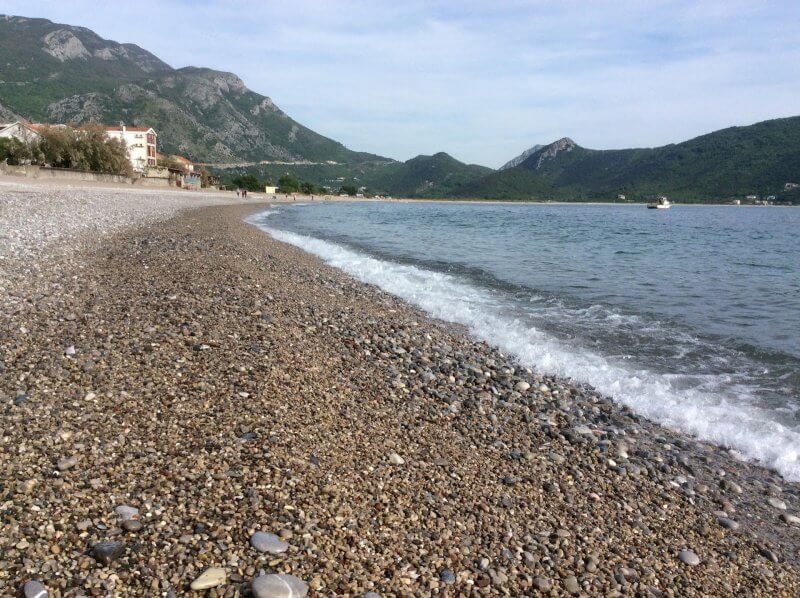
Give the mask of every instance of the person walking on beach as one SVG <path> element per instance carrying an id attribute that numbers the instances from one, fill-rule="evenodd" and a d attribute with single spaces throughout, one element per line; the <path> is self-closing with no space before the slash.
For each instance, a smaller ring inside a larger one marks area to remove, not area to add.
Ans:
<path id="1" fill-rule="evenodd" d="M 237 198 L 240 197 L 240 189 L 238 188 L 237 187 L 236 192 Z"/>

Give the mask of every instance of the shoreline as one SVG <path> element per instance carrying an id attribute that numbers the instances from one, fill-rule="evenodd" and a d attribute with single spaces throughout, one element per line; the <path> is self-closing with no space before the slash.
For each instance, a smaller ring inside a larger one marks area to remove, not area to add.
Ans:
<path id="1" fill-rule="evenodd" d="M 4 338 L 0 374 L 5 431 L 0 448 L 0 476 L 7 494 L 2 511 L 9 531 L 0 542 L 0 593 L 14 593 L 29 579 L 41 579 L 54 595 L 94 592 L 129 595 L 182 594 L 207 566 L 224 567 L 228 578 L 216 595 L 244 592 L 260 570 L 293 574 L 306 582 L 314 595 L 413 594 L 490 594 L 655 592 L 664 595 L 795 595 L 800 588 L 799 487 L 754 464 L 736 462 L 727 451 L 655 425 L 585 387 L 525 370 L 495 349 L 369 285 L 362 284 L 296 248 L 276 241 L 242 219 L 266 204 L 195 208 L 98 238 L 72 255 L 42 264 L 20 302 L 0 310 Z M 255 529 L 278 534 L 289 549 L 276 555 L 256 551 L 247 541 Z M 92 545 L 101 540 L 123 542 L 124 550 L 105 568 L 92 555 Z M 141 528 L 132 532 L 114 511 L 120 504 L 139 508 Z M 0 260 L 0 269 L 20 266 Z"/>
<path id="2" fill-rule="evenodd" d="M 83 189 L 127 191 L 134 193 L 162 195 L 175 194 L 182 197 L 220 197 L 243 203 L 262 202 L 280 203 L 311 202 L 374 202 L 421 203 L 511 205 L 620 206 L 643 207 L 652 202 L 578 201 L 522 200 L 442 198 L 402 198 L 394 197 L 390 199 L 343 197 L 336 195 L 315 195 L 313 200 L 310 195 L 288 194 L 292 199 L 283 196 L 287 194 L 268 195 L 261 192 L 247 192 L 254 197 L 245 199 L 236 198 L 233 190 L 229 191 L 211 189 L 189 190 L 173 187 L 159 188 L 118 183 L 77 181 L 56 181 L 45 179 L 29 179 L 12 175 L 0 175 L 0 190 L 4 186 L 21 186 L 71 190 Z M 735 205 L 729 202 L 687 202 L 673 201 L 672 206 L 689 207 L 701 207 L 705 206 L 743 208 L 799 208 L 798 204 L 764 206 L 749 204 Z"/>

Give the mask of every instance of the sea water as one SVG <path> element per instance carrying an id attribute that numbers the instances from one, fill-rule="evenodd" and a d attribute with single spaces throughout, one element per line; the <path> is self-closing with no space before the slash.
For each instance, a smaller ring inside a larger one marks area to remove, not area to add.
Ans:
<path id="1" fill-rule="evenodd" d="M 375 284 L 439 318 L 466 325 L 472 334 L 514 355 L 521 364 L 591 385 L 648 418 L 731 449 L 775 469 L 792 481 L 800 478 L 800 208 L 675 205 L 671 210 L 646 210 L 644 206 L 353 202 L 280 207 L 255 216 L 250 220 L 281 241 L 294 244 L 367 283 Z"/>

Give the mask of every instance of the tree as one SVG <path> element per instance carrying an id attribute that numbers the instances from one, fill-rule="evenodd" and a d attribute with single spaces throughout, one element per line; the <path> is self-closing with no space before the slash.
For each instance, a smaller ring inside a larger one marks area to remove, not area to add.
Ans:
<path id="1" fill-rule="evenodd" d="M 256 192 L 263 191 L 263 187 L 262 183 L 258 178 L 251 174 L 245 174 L 231 178 L 233 186 L 249 191 Z"/>
<path id="2" fill-rule="evenodd" d="M 8 138 L 0 138 L 0 162 L 4 161 L 11 165 L 18 165 L 26 161 L 31 160 L 32 156 L 31 148 L 26 144 L 13 137 Z"/>
<path id="3" fill-rule="evenodd" d="M 287 173 L 279 178 L 278 183 L 279 186 L 278 191 L 281 193 L 294 193 L 299 191 L 301 183 L 293 174 L 289 174 Z"/>
<path id="4" fill-rule="evenodd" d="M 54 167 L 69 168 L 104 173 L 120 174 L 128 176 L 132 175 L 132 168 L 124 142 L 108 137 L 103 127 L 96 125 L 89 125 L 79 131 L 68 127 L 47 127 L 43 128 L 32 152 L 35 160 L 40 163 L 47 164 Z"/>
<path id="5" fill-rule="evenodd" d="M 351 185 L 342 185 L 339 191 L 340 194 L 345 194 L 350 196 L 354 196 L 357 194 L 357 190 L 355 186 Z"/>
<path id="6" fill-rule="evenodd" d="M 300 184 L 300 190 L 303 194 L 310 195 L 319 192 L 315 184 L 305 181 Z"/>

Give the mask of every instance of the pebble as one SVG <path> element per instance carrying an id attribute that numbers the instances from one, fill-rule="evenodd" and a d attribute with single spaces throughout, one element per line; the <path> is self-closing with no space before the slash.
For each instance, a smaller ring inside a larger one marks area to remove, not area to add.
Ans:
<path id="1" fill-rule="evenodd" d="M 760 548 L 759 553 L 765 558 L 770 561 L 774 563 L 778 563 L 779 559 L 776 553 L 771 550 L 767 548 Z"/>
<path id="2" fill-rule="evenodd" d="M 569 576 L 564 579 L 564 586 L 567 591 L 572 594 L 576 594 L 580 593 L 581 589 L 577 579 L 575 576 Z"/>
<path id="3" fill-rule="evenodd" d="M 700 558 L 691 550 L 686 549 L 680 551 L 679 555 L 679 559 L 685 564 L 689 566 L 697 566 L 700 562 Z"/>
<path id="4" fill-rule="evenodd" d="M 59 460 L 57 464 L 57 468 L 61 471 L 65 471 L 75 466 L 78 462 L 78 458 L 74 456 L 66 457 Z"/>
<path id="5" fill-rule="evenodd" d="M 213 567 L 207 569 L 191 583 L 190 588 L 193 590 L 202 590 L 212 588 L 224 584 L 227 578 L 227 571 L 223 568 Z"/>
<path id="6" fill-rule="evenodd" d="M 523 393 L 530 389 L 530 384 L 524 381 L 520 381 L 515 385 L 514 389 L 518 392 Z"/>
<path id="7" fill-rule="evenodd" d="M 553 585 L 552 581 L 548 578 L 537 576 L 534 580 L 534 586 L 538 591 L 543 592 L 548 592 L 552 589 Z"/>
<path id="8" fill-rule="evenodd" d="M 95 559 L 104 566 L 106 566 L 121 556 L 125 551 L 125 544 L 121 542 L 111 541 L 104 541 L 93 544 L 92 553 Z"/>
<path id="9" fill-rule="evenodd" d="M 286 574 L 271 574 L 258 576 L 252 581 L 252 591 L 255 598 L 301 598 L 307 595 L 308 591 L 308 585 L 300 579 L 292 575 Z"/>
<path id="10" fill-rule="evenodd" d="M 448 584 L 452 584 L 456 582 L 456 577 L 453 571 L 449 569 L 445 569 L 440 572 L 439 578 L 442 582 Z"/>
<path id="11" fill-rule="evenodd" d="M 794 515 L 783 513 L 780 518 L 786 523 L 792 525 L 800 525 L 800 518 Z"/>
<path id="12" fill-rule="evenodd" d="M 739 530 L 740 524 L 734 520 L 726 517 L 718 517 L 717 522 L 723 527 L 732 531 Z"/>
<path id="13" fill-rule="evenodd" d="M 773 497 L 769 497 L 767 501 L 771 506 L 777 509 L 782 510 L 786 510 L 787 506 L 785 502 L 779 498 Z"/>
<path id="14" fill-rule="evenodd" d="M 25 598 L 48 598 L 48 592 L 45 586 L 39 581 L 35 580 L 27 581 L 24 586 L 23 591 Z"/>
<path id="15" fill-rule="evenodd" d="M 131 519 L 123 521 L 122 526 L 125 530 L 134 533 L 139 531 L 144 527 L 141 521 L 137 519 Z"/>
<path id="16" fill-rule="evenodd" d="M 122 522 L 129 520 L 139 517 L 139 509 L 126 505 L 120 505 L 115 508 L 115 511 L 120 518 Z"/>
<path id="17" fill-rule="evenodd" d="M 273 554 L 278 554 L 286 552 L 289 548 L 289 544 L 274 534 L 259 531 L 253 534 L 250 539 L 250 543 L 257 551 Z"/>
<path id="18" fill-rule="evenodd" d="M 403 465 L 405 462 L 403 458 L 398 454 L 394 452 L 392 452 L 389 456 L 389 460 L 391 464 L 396 465 Z"/>

